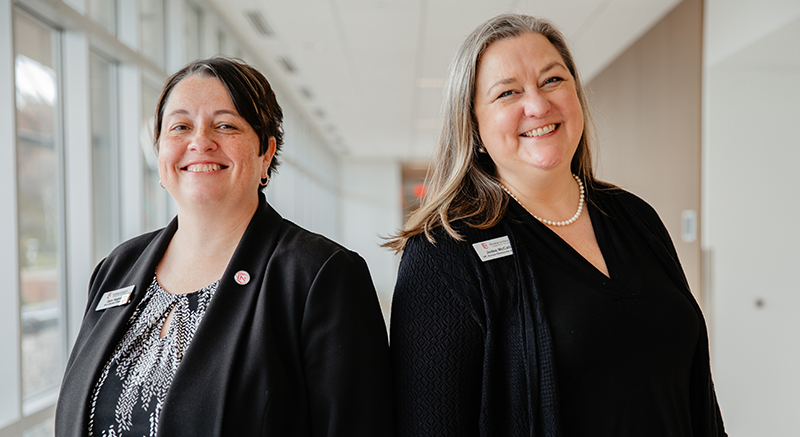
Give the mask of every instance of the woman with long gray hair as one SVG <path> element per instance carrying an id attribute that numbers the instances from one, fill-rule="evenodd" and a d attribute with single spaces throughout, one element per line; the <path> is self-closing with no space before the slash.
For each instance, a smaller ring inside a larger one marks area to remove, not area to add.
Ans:
<path id="1" fill-rule="evenodd" d="M 443 121 L 423 203 L 387 246 L 403 254 L 393 302 L 390 339 L 395 386 L 395 415 L 399 436 L 725 436 L 710 372 L 708 337 L 703 316 L 690 291 L 671 239 L 655 211 L 637 196 L 595 178 L 592 167 L 592 122 L 584 91 L 564 36 L 547 20 L 522 15 L 500 15 L 479 26 L 461 46 L 452 62 L 444 95 Z"/>

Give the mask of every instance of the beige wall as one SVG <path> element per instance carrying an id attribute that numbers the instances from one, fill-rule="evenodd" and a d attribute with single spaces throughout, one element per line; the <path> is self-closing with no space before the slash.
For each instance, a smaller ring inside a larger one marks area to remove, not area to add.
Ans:
<path id="1" fill-rule="evenodd" d="M 700 236 L 693 242 L 681 242 L 681 215 L 684 210 L 695 210 L 700 218 L 701 200 L 701 92 L 702 70 L 702 0 L 684 0 L 615 61 L 589 83 L 589 99 L 593 106 L 598 128 L 598 169 L 600 178 L 619 185 L 644 198 L 657 210 L 671 234 L 693 291 L 699 297 L 701 290 L 701 255 Z"/>

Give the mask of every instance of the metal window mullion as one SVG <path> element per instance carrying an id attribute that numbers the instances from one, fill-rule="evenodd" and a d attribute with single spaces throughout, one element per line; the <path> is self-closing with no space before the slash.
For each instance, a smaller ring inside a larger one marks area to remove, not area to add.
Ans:
<path id="1" fill-rule="evenodd" d="M 66 170 L 64 126 L 65 110 L 65 103 L 63 59 L 64 41 L 61 31 L 53 29 L 54 62 L 58 87 L 56 111 L 56 126 L 54 134 L 54 146 L 57 158 L 57 175 L 56 180 L 58 191 L 57 209 L 58 223 L 57 228 L 58 236 L 57 240 L 58 248 L 58 297 L 60 312 L 59 322 L 61 354 L 61 369 L 65 366 L 68 354 L 68 332 L 67 325 L 68 317 L 67 282 L 68 278 L 67 269 L 67 234 L 66 211 Z"/>

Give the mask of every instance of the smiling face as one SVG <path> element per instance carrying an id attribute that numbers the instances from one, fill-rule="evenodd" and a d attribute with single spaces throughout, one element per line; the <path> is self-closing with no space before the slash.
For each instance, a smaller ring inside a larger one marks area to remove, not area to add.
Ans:
<path id="1" fill-rule="evenodd" d="M 561 56 L 545 36 L 534 33 L 527 33 L 519 36 L 494 42 L 483 52 L 478 65 L 474 103 L 474 110 L 481 141 L 495 164 L 500 182 L 521 181 L 530 175 L 570 171 L 570 163 L 583 133 L 583 116 L 574 81 Z"/>
<path id="2" fill-rule="evenodd" d="M 259 157 L 259 137 L 246 120 L 239 115 L 223 83 L 215 77 L 192 75 L 180 81 L 171 92 L 164 107 L 159 144 L 159 174 L 163 185 L 175 199 L 179 209 L 194 206 L 219 206 L 235 208 L 251 208 L 258 203 L 258 188 L 261 178 L 265 176 L 275 149 L 274 139 L 270 137 L 270 146 L 267 152 Z"/>

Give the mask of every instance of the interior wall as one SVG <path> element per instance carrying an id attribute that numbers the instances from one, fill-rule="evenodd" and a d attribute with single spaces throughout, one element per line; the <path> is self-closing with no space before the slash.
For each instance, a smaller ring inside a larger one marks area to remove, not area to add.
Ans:
<path id="1" fill-rule="evenodd" d="M 357 252 L 366 260 L 376 288 L 385 320 L 388 327 L 391 301 L 400 258 L 390 250 L 380 247 L 386 237 L 396 232 L 402 225 L 402 203 L 401 164 L 396 162 L 372 161 L 358 161 L 351 159 L 342 159 L 341 176 L 342 197 L 341 202 L 341 243 L 348 248 Z"/>
<path id="2" fill-rule="evenodd" d="M 796 436 L 798 432 L 794 418 L 800 406 L 800 373 L 796 370 L 800 357 L 800 320 L 796 314 L 800 304 L 796 275 L 797 263 L 800 258 L 800 229 L 797 225 L 798 206 L 795 177 L 800 151 L 796 125 L 800 115 L 800 2 L 780 0 L 751 1 L 735 0 L 707 0 L 704 102 L 703 177 L 705 217 L 703 239 L 704 250 L 712 255 L 708 266 L 714 315 L 712 353 L 717 391 L 729 436 Z"/>
<path id="3" fill-rule="evenodd" d="M 650 203 L 659 213 L 672 237 L 693 292 L 699 296 L 701 289 L 701 240 L 683 241 L 681 237 L 681 219 L 683 211 L 692 210 L 699 216 L 701 204 L 701 94 L 702 72 L 702 26 L 703 0 L 684 0 L 607 68 L 590 82 L 588 86 L 598 129 L 598 176 L 635 193 Z"/>
<path id="4" fill-rule="evenodd" d="M 335 240 L 339 237 L 339 183 L 340 159 L 314 131 L 307 120 L 296 112 L 294 106 L 284 105 L 284 142 L 279 159 L 281 163 L 266 189 L 267 200 L 285 218 L 309 230 Z"/>

